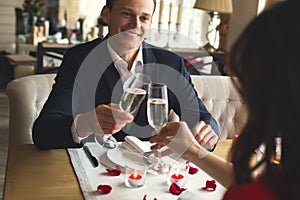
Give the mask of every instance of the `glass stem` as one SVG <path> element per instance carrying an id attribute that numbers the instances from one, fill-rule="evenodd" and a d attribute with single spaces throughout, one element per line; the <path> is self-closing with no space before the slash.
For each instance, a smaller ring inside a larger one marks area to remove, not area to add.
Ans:
<path id="1" fill-rule="evenodd" d="M 162 166 L 162 162 L 161 157 L 162 153 L 161 155 L 161 151 L 159 148 L 157 151 L 158 162 L 157 162 L 159 166 Z M 163 127 L 158 127 L 160 128 L 155 129 L 156 134 L 160 135 L 159 134 L 159 133 L 162 128 Z"/>

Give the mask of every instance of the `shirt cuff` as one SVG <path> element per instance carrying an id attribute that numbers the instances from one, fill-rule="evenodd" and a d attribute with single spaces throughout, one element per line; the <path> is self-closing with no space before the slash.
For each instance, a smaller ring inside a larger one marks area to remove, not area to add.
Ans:
<path id="1" fill-rule="evenodd" d="M 73 140 L 74 142 L 80 144 L 82 140 L 86 138 L 87 137 L 80 137 L 79 135 L 76 126 L 77 128 L 77 121 L 80 115 L 80 114 L 78 115 L 74 118 L 73 123 L 71 127 L 71 131 Z"/>

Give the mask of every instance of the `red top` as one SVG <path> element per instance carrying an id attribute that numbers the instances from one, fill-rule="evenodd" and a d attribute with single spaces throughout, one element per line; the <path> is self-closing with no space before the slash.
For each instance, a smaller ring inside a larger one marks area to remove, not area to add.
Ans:
<path id="1" fill-rule="evenodd" d="M 269 186 L 264 182 L 259 181 L 261 182 L 256 182 L 248 184 L 242 185 L 233 186 L 228 189 L 223 198 L 223 200 L 271 200 L 276 200 L 275 195 L 271 190 Z"/>

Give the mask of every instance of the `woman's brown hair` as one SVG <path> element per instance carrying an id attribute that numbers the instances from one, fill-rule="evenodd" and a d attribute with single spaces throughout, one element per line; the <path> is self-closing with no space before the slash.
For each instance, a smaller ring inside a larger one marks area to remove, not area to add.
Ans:
<path id="1" fill-rule="evenodd" d="M 230 51 L 227 70 L 229 74 L 238 78 L 238 83 L 235 84 L 244 99 L 248 109 L 248 121 L 235 144 L 233 146 L 231 154 L 231 160 L 234 165 L 235 180 L 237 184 L 251 183 L 253 180 L 252 174 L 256 167 L 251 166 L 250 162 L 255 151 L 262 143 L 267 147 L 263 161 L 266 165 L 265 172 L 261 177 L 271 185 L 275 192 L 287 199 L 299 198 L 300 190 L 300 172 L 298 164 L 298 160 L 300 157 L 300 132 L 299 128 L 300 110 L 300 41 L 299 20 L 300 1 L 296 0 L 289 0 L 289 1 L 278 3 L 267 9 L 254 19 L 247 27 L 232 47 Z M 274 139 L 279 136 L 282 138 L 282 154 L 280 166 L 275 165 L 271 162 L 275 147 Z"/>

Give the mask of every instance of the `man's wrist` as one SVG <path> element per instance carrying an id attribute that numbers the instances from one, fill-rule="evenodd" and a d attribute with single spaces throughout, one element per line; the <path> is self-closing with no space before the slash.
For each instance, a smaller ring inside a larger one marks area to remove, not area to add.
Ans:
<path id="1" fill-rule="evenodd" d="M 77 129 L 77 122 L 79 118 L 82 115 L 80 114 L 76 116 L 73 121 L 71 128 L 72 137 L 74 142 L 79 144 L 83 139 L 87 137 L 87 136 L 85 137 L 81 137 Z"/>

